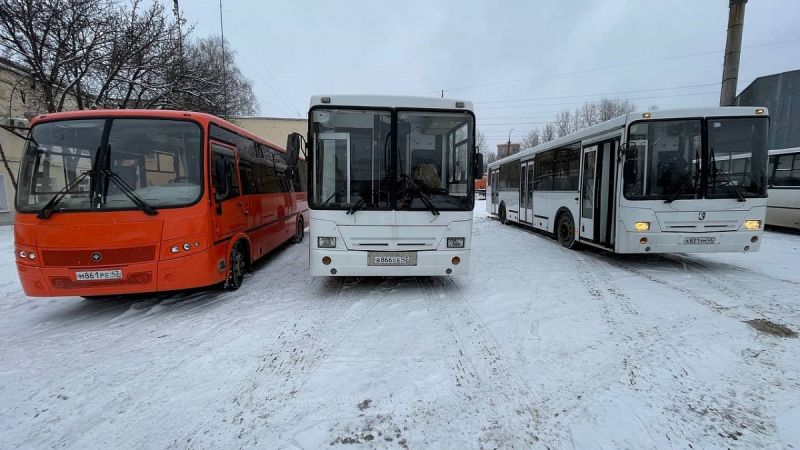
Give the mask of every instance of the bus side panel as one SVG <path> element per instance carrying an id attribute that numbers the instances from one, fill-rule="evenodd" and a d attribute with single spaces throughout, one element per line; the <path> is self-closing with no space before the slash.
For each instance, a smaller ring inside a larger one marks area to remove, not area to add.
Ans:
<path id="1" fill-rule="evenodd" d="M 766 224 L 776 226 L 800 229 L 800 187 L 796 188 L 781 188 L 769 189 L 768 196 L 768 204 L 766 216 Z"/>
<path id="2" fill-rule="evenodd" d="M 506 188 L 499 191 L 499 202 L 505 205 L 508 220 L 519 222 L 519 189 L 514 189 Z"/>
<path id="3" fill-rule="evenodd" d="M 562 207 L 566 207 L 572 215 L 573 221 L 577 224 L 579 220 L 578 202 L 576 199 L 579 195 L 577 191 L 534 191 L 534 212 L 533 210 L 534 217 L 533 226 L 538 229 L 548 232 L 555 232 L 556 216 Z"/>

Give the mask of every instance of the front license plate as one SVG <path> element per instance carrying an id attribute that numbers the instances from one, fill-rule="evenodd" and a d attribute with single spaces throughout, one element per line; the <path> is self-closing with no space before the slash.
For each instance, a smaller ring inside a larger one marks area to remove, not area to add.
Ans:
<path id="1" fill-rule="evenodd" d="M 123 278 L 123 274 L 122 270 L 105 270 L 101 271 L 79 271 L 75 272 L 76 280 L 79 281 L 91 281 L 114 280 Z"/>
<path id="2" fill-rule="evenodd" d="M 685 237 L 683 243 L 684 245 L 688 245 L 709 244 L 715 244 L 715 237 Z"/>
<path id="3" fill-rule="evenodd" d="M 417 262 L 417 252 L 368 252 L 368 265 L 373 266 L 416 266 Z"/>

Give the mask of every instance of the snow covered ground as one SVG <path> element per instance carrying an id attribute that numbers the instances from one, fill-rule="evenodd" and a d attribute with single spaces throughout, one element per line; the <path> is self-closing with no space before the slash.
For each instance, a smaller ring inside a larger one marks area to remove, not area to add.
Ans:
<path id="1" fill-rule="evenodd" d="M 488 219 L 481 201 L 476 208 L 472 276 L 460 278 L 406 279 L 313 279 L 307 274 L 307 244 L 283 247 L 265 260 L 237 293 L 199 292 L 126 300 L 28 299 L 21 293 L 13 262 L 11 228 L 0 227 L 0 448 L 321 448 L 362 446 L 384 448 L 799 448 L 800 440 L 800 339 L 779 337 L 757 331 L 744 321 L 764 318 L 800 331 L 800 235 L 767 232 L 760 254 L 624 257 L 587 250 L 569 252 L 548 237 Z"/>

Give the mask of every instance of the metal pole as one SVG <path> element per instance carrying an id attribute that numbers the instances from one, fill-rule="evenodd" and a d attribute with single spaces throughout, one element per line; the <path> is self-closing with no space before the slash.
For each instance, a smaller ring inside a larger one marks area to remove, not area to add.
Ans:
<path id="1" fill-rule="evenodd" d="M 730 0 L 729 7 L 729 16 L 727 33 L 726 48 L 724 59 L 723 73 L 720 100 L 720 106 L 731 106 L 735 105 L 741 49 L 743 30 L 746 0 Z"/>
<path id="2" fill-rule="evenodd" d="M 504 156 L 510 156 L 511 154 L 511 149 L 510 145 L 511 145 L 510 137 L 511 133 L 514 129 L 512 127 L 509 131 L 508 135 L 508 139 L 506 155 Z"/>
<path id="3" fill-rule="evenodd" d="M 227 73 L 227 69 L 225 61 L 225 43 L 224 36 L 223 17 L 222 0 L 219 0 L 220 21 L 221 43 L 221 48 L 222 54 L 221 59 L 222 65 L 222 69 L 223 109 L 222 107 L 223 114 L 227 119 L 228 113 L 228 98 Z"/>

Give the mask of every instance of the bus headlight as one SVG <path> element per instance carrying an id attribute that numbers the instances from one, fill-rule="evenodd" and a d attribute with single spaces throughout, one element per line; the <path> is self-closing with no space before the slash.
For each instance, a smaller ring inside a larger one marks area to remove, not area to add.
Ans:
<path id="1" fill-rule="evenodd" d="M 465 238 L 463 237 L 448 237 L 447 240 L 447 248 L 464 248 L 465 242 Z"/>
<path id="2" fill-rule="evenodd" d="M 171 253 L 176 254 L 179 252 L 179 247 L 176 245 L 171 247 L 170 250 Z"/>
<path id="3" fill-rule="evenodd" d="M 634 225 L 635 230 L 639 232 L 642 232 L 649 231 L 650 227 L 650 223 L 648 222 L 636 222 Z"/>
<path id="4" fill-rule="evenodd" d="M 321 248 L 335 248 L 336 246 L 336 238 L 334 237 L 318 237 L 318 247 Z"/>
<path id="5" fill-rule="evenodd" d="M 746 220 L 744 224 L 746 230 L 757 230 L 761 229 L 761 221 L 759 220 Z"/>

